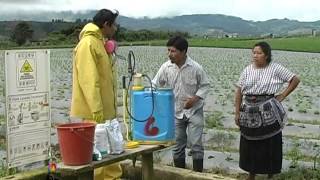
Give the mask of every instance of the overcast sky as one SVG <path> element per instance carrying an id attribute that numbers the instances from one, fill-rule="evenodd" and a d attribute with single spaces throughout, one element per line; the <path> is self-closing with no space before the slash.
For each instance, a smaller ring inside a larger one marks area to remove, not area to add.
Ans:
<path id="1" fill-rule="evenodd" d="M 112 9 L 117 9 L 121 15 L 132 17 L 142 17 L 147 16 L 152 18 L 156 17 L 173 16 L 189 14 L 222 14 L 236 16 L 246 20 L 262 21 L 275 18 L 280 19 L 287 18 L 302 21 L 315 21 L 320 20 L 320 0 L 0 0 L 0 13 L 4 13 L 25 10 L 53 10 L 57 11 L 64 10 L 70 10 L 75 11 L 91 9 L 99 9 L 103 8 Z"/>

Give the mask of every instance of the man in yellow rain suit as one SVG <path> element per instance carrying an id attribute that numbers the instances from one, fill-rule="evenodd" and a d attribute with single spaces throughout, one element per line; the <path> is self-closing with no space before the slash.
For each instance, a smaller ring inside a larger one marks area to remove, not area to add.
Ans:
<path id="1" fill-rule="evenodd" d="M 85 25 L 80 34 L 80 41 L 74 50 L 73 59 L 73 85 L 72 90 L 71 117 L 80 118 L 86 121 L 92 121 L 96 123 L 104 123 L 105 120 L 110 120 L 116 117 L 116 83 L 115 68 L 113 64 L 112 56 L 106 52 L 104 45 L 105 38 L 109 39 L 113 36 L 117 29 L 116 19 L 118 15 L 118 12 L 113 12 L 106 9 L 100 9 L 93 18 L 93 22 Z M 102 180 L 117 179 L 121 177 L 122 171 L 119 162 L 111 165 L 95 169 L 94 174 L 94 180 Z"/>

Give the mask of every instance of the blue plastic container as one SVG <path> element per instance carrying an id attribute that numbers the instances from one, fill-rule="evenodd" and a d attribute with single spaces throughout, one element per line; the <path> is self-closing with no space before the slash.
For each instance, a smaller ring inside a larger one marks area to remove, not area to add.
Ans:
<path id="1" fill-rule="evenodd" d="M 174 139 L 175 120 L 174 111 L 174 98 L 172 89 L 157 89 L 159 90 L 153 91 L 154 95 L 154 108 L 153 113 L 151 117 L 150 116 L 152 112 L 152 95 L 150 90 L 134 91 L 131 92 L 131 113 L 136 120 L 131 117 L 132 126 L 132 130 L 133 140 L 140 141 L 173 141 Z M 138 122 L 142 120 L 147 120 L 143 122 Z"/>

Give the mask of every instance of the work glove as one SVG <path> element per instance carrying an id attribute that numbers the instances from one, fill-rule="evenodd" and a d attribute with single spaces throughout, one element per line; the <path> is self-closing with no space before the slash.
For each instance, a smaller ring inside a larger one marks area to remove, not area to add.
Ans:
<path id="1" fill-rule="evenodd" d="M 103 111 L 97 111 L 99 112 L 94 112 L 92 116 L 93 116 L 93 120 L 97 122 L 98 123 L 99 123 L 103 122 L 104 118 Z"/>

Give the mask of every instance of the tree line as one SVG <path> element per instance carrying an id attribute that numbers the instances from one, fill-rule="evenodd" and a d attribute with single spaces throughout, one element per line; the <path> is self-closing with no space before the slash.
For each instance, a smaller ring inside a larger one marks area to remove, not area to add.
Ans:
<path id="1" fill-rule="evenodd" d="M 77 43 L 79 39 L 78 38 L 80 32 L 84 25 L 89 22 L 88 20 L 82 21 L 78 20 L 69 27 L 58 31 L 47 32 L 46 38 L 39 40 L 34 39 L 34 31 L 31 24 L 27 22 L 19 22 L 14 28 L 10 37 L 10 40 L 14 42 L 19 46 L 25 45 L 27 43 L 37 42 L 36 46 L 44 43 L 47 45 L 69 45 Z M 148 41 L 155 40 L 162 40 L 167 39 L 172 36 L 178 34 L 187 38 L 191 36 L 188 32 L 174 31 L 150 30 L 145 29 L 139 30 L 133 30 L 127 29 L 118 25 L 118 30 L 115 35 L 114 39 L 120 42 Z M 54 20 L 50 23 L 56 23 L 61 21 Z"/>

